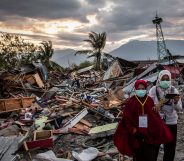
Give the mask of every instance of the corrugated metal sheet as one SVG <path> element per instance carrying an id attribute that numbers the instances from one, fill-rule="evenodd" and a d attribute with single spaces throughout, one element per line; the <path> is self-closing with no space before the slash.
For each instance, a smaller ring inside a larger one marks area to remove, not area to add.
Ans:
<path id="1" fill-rule="evenodd" d="M 77 73 L 80 74 L 82 73 L 90 70 L 93 69 L 93 65 L 79 70 L 78 69 Z"/>
<path id="2" fill-rule="evenodd" d="M 179 64 L 184 64 L 184 59 L 177 59 L 176 62 L 181 63 Z"/>
<path id="3" fill-rule="evenodd" d="M 18 136 L 20 137 L 0 137 L 0 161 L 11 161 L 15 156 L 16 155 L 12 155 L 18 150 L 18 145 L 19 141 L 24 137 Z"/>

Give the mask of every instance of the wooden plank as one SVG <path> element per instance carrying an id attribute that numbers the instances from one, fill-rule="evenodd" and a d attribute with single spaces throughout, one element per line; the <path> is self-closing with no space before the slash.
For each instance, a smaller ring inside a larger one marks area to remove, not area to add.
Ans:
<path id="1" fill-rule="evenodd" d="M 23 124 L 23 123 L 19 121 L 15 121 L 14 123 L 21 126 L 25 126 L 25 124 Z"/>
<path id="2" fill-rule="evenodd" d="M 83 119 L 79 121 L 81 122 L 79 123 L 82 123 L 87 126 L 90 127 L 92 127 L 92 124 L 89 122 Z"/>
<path id="3" fill-rule="evenodd" d="M 31 84 L 35 84 L 36 83 L 35 79 L 31 76 L 32 77 L 27 78 L 27 81 Z"/>
<path id="4" fill-rule="evenodd" d="M 12 81 L 16 75 L 8 74 L 4 76 L 3 79 L 3 80 L 7 80 Z"/>
<path id="5" fill-rule="evenodd" d="M 72 111 L 74 112 L 69 112 L 61 114 L 62 117 L 65 117 L 70 116 L 77 113 L 77 111 Z"/>
<path id="6" fill-rule="evenodd" d="M 23 108 L 25 108 L 31 106 L 32 106 L 33 103 L 32 102 L 36 99 L 34 98 L 22 98 L 24 99 L 20 99 L 22 100 Z"/>
<path id="7" fill-rule="evenodd" d="M 2 102 L 1 100 L 0 105 L 0 111 L 5 111 L 6 110 L 5 106 L 5 102 Z"/>
<path id="8" fill-rule="evenodd" d="M 81 123 L 77 123 L 74 127 L 79 130 L 81 130 L 81 132 L 86 133 L 86 132 L 89 133 L 90 129 L 89 127 Z M 72 128 L 71 127 L 71 129 L 72 129 Z M 73 127 L 73 129 L 74 129 L 74 128 Z"/>
<path id="9" fill-rule="evenodd" d="M 0 113 L 13 111 L 18 110 L 22 108 L 26 108 L 31 106 L 33 101 L 36 99 L 33 97 L 26 97 L 24 98 L 18 98 L 4 99 L 0 99 Z"/>
<path id="10" fill-rule="evenodd" d="M 84 125 L 82 123 L 78 123 L 73 127 L 80 129 L 80 130 L 84 130 Z"/>
<path id="11" fill-rule="evenodd" d="M 43 88 L 44 86 L 44 84 L 40 77 L 38 73 L 35 74 L 31 75 L 29 75 L 25 76 L 25 80 L 26 80 L 31 84 L 35 84 L 35 83 L 39 86 L 37 87 Z"/>
<path id="12" fill-rule="evenodd" d="M 6 111 L 9 111 L 18 109 L 22 108 L 21 104 L 20 99 L 8 99 L 6 100 L 5 101 L 5 105 Z"/>
<path id="13" fill-rule="evenodd" d="M 34 140 L 46 139 L 52 137 L 52 131 L 50 130 L 44 130 L 40 131 L 35 131 L 34 134 Z"/>
<path id="14" fill-rule="evenodd" d="M 26 151 L 27 153 L 28 151 L 28 154 L 30 161 L 32 161 L 32 156 L 27 145 L 26 141 L 24 141 L 23 144 Z"/>
<path id="15" fill-rule="evenodd" d="M 37 73 L 33 75 L 34 78 L 39 87 L 42 88 L 44 87 L 44 84 L 40 77 L 38 73 Z"/>

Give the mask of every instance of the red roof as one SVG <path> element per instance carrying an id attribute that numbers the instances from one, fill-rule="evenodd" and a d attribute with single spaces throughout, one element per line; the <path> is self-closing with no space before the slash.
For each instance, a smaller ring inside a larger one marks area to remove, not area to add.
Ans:
<path id="1" fill-rule="evenodd" d="M 180 74 L 180 72 L 178 68 L 173 66 L 164 65 L 163 67 L 167 70 L 171 72 L 172 76 L 172 78 L 176 78 L 176 76 Z"/>

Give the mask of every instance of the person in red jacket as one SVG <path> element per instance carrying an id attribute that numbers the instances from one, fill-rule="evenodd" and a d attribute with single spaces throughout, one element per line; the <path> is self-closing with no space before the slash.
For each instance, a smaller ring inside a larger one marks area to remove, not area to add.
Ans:
<path id="1" fill-rule="evenodd" d="M 156 149 L 157 145 L 170 142 L 173 138 L 171 132 L 160 117 L 159 114 L 153 111 L 154 103 L 151 97 L 147 96 L 147 82 L 143 80 L 137 80 L 134 85 L 135 89 L 135 95 L 130 98 L 127 102 L 124 109 L 122 119 L 119 124 L 113 137 L 114 143 L 120 153 L 124 155 L 133 156 L 133 161 L 156 161 Z"/>

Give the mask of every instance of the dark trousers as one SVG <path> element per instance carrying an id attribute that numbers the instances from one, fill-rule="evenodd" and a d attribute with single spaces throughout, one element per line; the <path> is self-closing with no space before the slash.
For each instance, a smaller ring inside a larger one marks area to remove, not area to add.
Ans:
<path id="1" fill-rule="evenodd" d="M 133 161 L 156 161 L 156 145 L 146 144 L 147 143 L 142 143 L 141 147 L 139 149 L 135 149 L 133 153 Z"/>
<path id="2" fill-rule="evenodd" d="M 175 153 L 176 146 L 177 136 L 177 125 L 167 125 L 171 132 L 172 132 L 174 139 L 172 142 L 165 144 L 164 145 L 164 152 L 163 161 L 174 161 Z M 158 156 L 160 146 L 161 145 L 157 146 L 156 154 L 157 158 Z"/>

